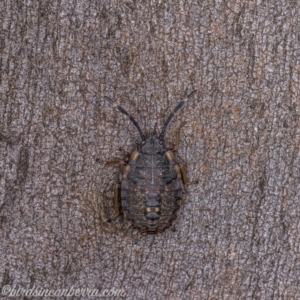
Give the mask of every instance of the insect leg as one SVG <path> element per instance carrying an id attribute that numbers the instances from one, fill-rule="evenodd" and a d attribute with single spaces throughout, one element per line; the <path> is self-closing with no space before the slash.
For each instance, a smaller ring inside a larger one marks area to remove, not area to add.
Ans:
<path id="1" fill-rule="evenodd" d="M 105 162 L 105 164 L 106 166 L 118 164 L 125 165 L 127 164 L 130 158 L 130 154 L 128 153 L 124 153 L 124 159 L 122 160 L 117 160 L 109 161 Z"/>
<path id="2" fill-rule="evenodd" d="M 190 181 L 188 178 L 187 173 L 187 169 L 185 165 L 183 164 L 179 164 L 182 177 L 183 182 L 185 185 L 198 184 L 198 181 Z"/>
<path id="3" fill-rule="evenodd" d="M 183 122 L 179 127 L 175 129 L 175 144 L 173 148 L 173 151 L 177 151 L 179 147 L 180 141 L 180 130 L 186 123 L 187 122 Z"/>
<path id="4" fill-rule="evenodd" d="M 115 160 L 113 161 L 109 161 L 105 162 L 105 166 L 113 165 L 118 164 L 126 165 L 125 164 L 127 163 L 125 161 L 121 160 Z"/>
<path id="5" fill-rule="evenodd" d="M 182 177 L 183 182 L 185 185 L 190 184 L 190 182 L 187 176 L 187 169 L 185 165 L 181 164 L 179 164 Z"/>

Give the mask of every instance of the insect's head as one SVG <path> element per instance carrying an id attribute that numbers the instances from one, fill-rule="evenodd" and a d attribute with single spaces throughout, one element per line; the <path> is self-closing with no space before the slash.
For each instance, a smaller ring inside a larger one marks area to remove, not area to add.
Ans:
<path id="1" fill-rule="evenodd" d="M 142 147 L 141 152 L 145 154 L 154 154 L 163 153 L 163 144 L 161 140 L 156 136 L 151 136 L 147 138 L 143 142 L 142 140 L 141 149 Z"/>

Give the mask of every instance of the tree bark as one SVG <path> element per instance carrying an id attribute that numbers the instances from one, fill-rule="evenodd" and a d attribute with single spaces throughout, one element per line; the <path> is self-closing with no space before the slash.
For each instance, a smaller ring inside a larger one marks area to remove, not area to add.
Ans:
<path id="1" fill-rule="evenodd" d="M 2 297 L 8 297 L 3 287 L 57 289 L 97 288 L 101 294 L 107 289 L 123 290 L 125 299 L 300 299 L 299 212 L 300 177 L 299 80 L 299 4 L 295 1 L 150 1 L 146 3 L 137 1 L 4 1 L 0 2 L 0 165 L 0 278 Z M 167 117 L 179 101 L 195 89 L 199 91 L 176 115 L 166 133 L 166 145 L 171 146 L 175 141 L 174 130 L 184 122 L 178 154 L 187 166 L 189 178 L 199 183 L 187 186 L 187 198 L 173 227 L 161 235 L 144 236 L 133 230 L 122 218 L 107 222 L 114 214 L 113 189 L 123 171 L 121 166 L 105 167 L 104 162 L 123 158 L 124 153 L 133 151 L 140 136 L 128 118 L 111 108 L 102 96 L 109 96 L 129 112 L 148 135 L 160 130 Z M 88 299 L 82 294 L 78 299 Z"/>

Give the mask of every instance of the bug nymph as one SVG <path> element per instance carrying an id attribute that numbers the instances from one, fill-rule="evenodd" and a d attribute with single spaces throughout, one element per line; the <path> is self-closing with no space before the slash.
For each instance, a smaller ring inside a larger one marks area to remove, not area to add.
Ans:
<path id="1" fill-rule="evenodd" d="M 183 184 L 187 184 L 187 180 L 184 171 L 176 159 L 174 153 L 179 147 L 179 128 L 176 129 L 176 141 L 173 149 L 166 149 L 164 146 L 164 136 L 167 127 L 174 115 L 184 104 L 188 100 L 197 92 L 193 90 L 184 100 L 180 102 L 169 116 L 166 121 L 159 136 L 154 136 L 146 137 L 134 118 L 125 110 L 108 97 L 104 97 L 107 101 L 128 117 L 137 129 L 141 138 L 141 142 L 138 147 L 130 156 L 129 160 L 125 161 L 113 161 L 105 163 L 108 165 L 118 163 L 125 165 L 121 183 L 121 195 L 119 195 L 119 189 L 117 186 L 114 193 L 116 218 L 119 214 L 119 202 L 120 198 L 125 218 L 133 227 L 143 234 L 154 234 L 163 232 L 171 226 L 176 218 L 180 207 L 184 200 L 184 188 Z"/>

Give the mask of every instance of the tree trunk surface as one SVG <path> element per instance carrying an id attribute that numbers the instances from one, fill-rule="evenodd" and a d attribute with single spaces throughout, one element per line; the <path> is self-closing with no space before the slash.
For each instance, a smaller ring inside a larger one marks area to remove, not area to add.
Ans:
<path id="1" fill-rule="evenodd" d="M 0 4 L 0 173 L 0 279 L 1 297 L 8 299 L 16 289 L 97 289 L 106 300 L 118 291 L 121 299 L 300 299 L 300 257 L 299 253 L 300 215 L 299 201 L 300 189 L 300 107 L 299 76 L 300 69 L 299 4 L 295 1 L 157 1 L 13 1 L 3 0 Z M 105 162 L 122 158 L 133 151 L 140 140 L 138 132 L 128 118 L 110 106 L 103 96 L 113 98 L 134 117 L 147 135 L 159 132 L 170 113 L 182 99 L 195 89 L 197 93 L 174 117 L 166 133 L 166 145 L 171 148 L 175 141 L 174 130 L 183 123 L 178 157 L 186 164 L 190 180 L 198 182 L 187 186 L 187 197 L 172 228 L 159 235 L 142 235 L 125 222 L 122 216 L 108 223 L 114 212 L 114 187 L 120 180 L 122 165 L 105 166 Z M 76 299 L 90 299 L 87 294 L 73 294 Z"/>

